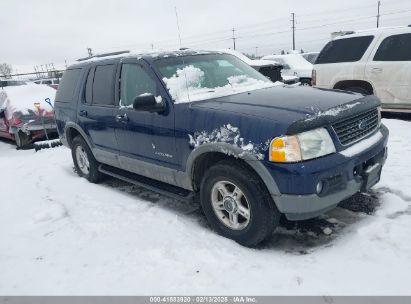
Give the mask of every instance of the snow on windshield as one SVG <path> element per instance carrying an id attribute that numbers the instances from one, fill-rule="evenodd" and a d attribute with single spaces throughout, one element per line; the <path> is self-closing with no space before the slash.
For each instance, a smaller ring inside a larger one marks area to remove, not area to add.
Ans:
<path id="1" fill-rule="evenodd" d="M 189 65 L 181 69 L 177 69 L 176 74 L 169 78 L 164 77 L 163 80 L 166 84 L 169 91 L 176 103 L 180 103 L 196 101 L 225 96 L 265 88 L 272 87 L 278 85 L 270 82 L 260 80 L 244 75 L 231 76 L 227 78 L 228 84 L 224 85 L 225 86 L 210 88 L 201 86 L 205 73 L 199 68 L 192 66 L 194 65 Z"/>

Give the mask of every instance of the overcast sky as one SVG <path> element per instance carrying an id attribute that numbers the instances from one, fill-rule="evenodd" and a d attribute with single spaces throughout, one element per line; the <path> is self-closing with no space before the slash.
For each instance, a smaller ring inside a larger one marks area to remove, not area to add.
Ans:
<path id="1" fill-rule="evenodd" d="M 31 72 L 34 65 L 53 63 L 58 67 L 63 67 L 66 59 L 69 64 L 76 59 L 87 55 L 86 47 L 91 47 L 95 53 L 99 53 L 120 50 L 135 50 L 156 48 L 179 48 L 175 9 L 177 6 L 183 46 L 201 48 L 228 48 L 233 46 L 232 35 L 232 28 L 235 28 L 237 50 L 260 55 L 274 53 L 292 49 L 291 12 L 296 13 L 296 47 L 305 51 L 318 51 L 329 40 L 331 32 L 341 30 L 353 30 L 376 27 L 377 0 L 291 0 L 287 1 L 265 0 L 123 0 L 44 0 L 28 1 L 0 0 L 0 63 L 5 62 L 12 64 L 16 72 Z M 381 25 L 386 26 L 411 24 L 411 0 L 381 0 Z"/>

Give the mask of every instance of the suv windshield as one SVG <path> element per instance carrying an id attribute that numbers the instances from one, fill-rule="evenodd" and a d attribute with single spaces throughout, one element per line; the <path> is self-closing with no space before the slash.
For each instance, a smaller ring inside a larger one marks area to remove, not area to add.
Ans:
<path id="1" fill-rule="evenodd" d="M 264 76 L 242 61 L 234 56 L 226 54 L 210 54 L 206 55 L 195 55 L 163 58 L 155 61 L 155 65 L 162 77 L 171 95 L 176 103 L 202 100 L 229 95 L 273 86 L 275 85 Z"/>

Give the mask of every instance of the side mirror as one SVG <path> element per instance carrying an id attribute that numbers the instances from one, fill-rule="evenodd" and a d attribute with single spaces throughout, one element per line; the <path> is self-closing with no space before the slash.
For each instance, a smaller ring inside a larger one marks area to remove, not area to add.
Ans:
<path id="1" fill-rule="evenodd" d="M 134 110 L 138 111 L 159 112 L 164 111 L 165 109 L 165 105 L 163 101 L 159 101 L 158 103 L 154 95 L 150 94 L 143 94 L 143 95 L 136 96 L 134 100 L 133 105 Z"/>
<path id="2" fill-rule="evenodd" d="M 6 118 L 5 117 L 5 109 L 0 109 L 0 119 Z"/>

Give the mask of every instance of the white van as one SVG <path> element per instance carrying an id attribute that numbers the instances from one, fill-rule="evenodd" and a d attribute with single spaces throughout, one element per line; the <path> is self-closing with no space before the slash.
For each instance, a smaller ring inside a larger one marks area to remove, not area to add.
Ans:
<path id="1" fill-rule="evenodd" d="M 337 37 L 328 43 L 319 54 L 314 66 L 312 84 L 318 88 L 339 89 L 357 92 L 364 94 L 373 94 L 379 97 L 382 102 L 383 110 L 398 112 L 411 112 L 411 26 L 406 27 L 400 27 L 382 28 L 348 33 Z"/>

